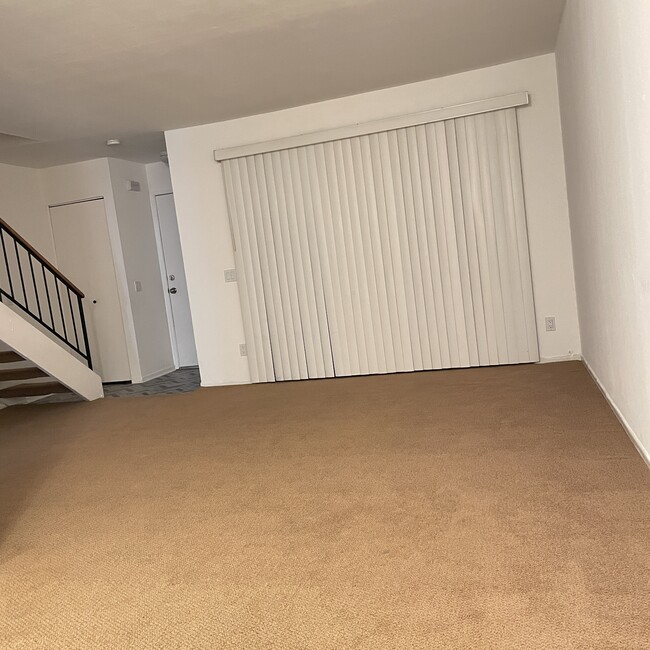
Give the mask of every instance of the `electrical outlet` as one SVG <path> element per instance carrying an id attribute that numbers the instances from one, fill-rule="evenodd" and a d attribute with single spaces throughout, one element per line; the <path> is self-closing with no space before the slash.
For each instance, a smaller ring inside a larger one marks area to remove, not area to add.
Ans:
<path id="1" fill-rule="evenodd" d="M 241 343 L 239 346 L 240 354 L 240 356 L 247 356 L 247 348 L 245 343 Z"/>
<path id="2" fill-rule="evenodd" d="M 225 282 L 236 282 L 237 279 L 236 274 L 236 269 L 228 269 L 224 271 Z"/>
<path id="3" fill-rule="evenodd" d="M 546 331 L 556 331 L 556 318 L 553 316 L 548 316 L 550 317 L 545 317 L 545 327 Z"/>

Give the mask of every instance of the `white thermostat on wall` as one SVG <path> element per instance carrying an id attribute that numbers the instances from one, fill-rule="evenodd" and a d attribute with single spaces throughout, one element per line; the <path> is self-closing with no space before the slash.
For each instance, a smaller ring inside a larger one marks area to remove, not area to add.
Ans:
<path id="1" fill-rule="evenodd" d="M 141 192 L 141 186 L 140 182 L 132 180 L 128 180 L 126 183 L 127 191 Z"/>

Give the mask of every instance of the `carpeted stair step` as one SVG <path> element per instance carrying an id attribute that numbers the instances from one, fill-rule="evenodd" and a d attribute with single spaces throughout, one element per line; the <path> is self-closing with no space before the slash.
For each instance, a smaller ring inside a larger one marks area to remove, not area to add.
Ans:
<path id="1" fill-rule="evenodd" d="M 0 363 L 13 363 L 17 362 L 24 361 L 23 357 L 13 351 L 0 351 Z"/>
<path id="2" fill-rule="evenodd" d="M 0 382 L 9 381 L 24 380 L 49 376 L 44 371 L 36 367 L 24 367 L 20 368 L 0 369 Z"/>
<path id="3" fill-rule="evenodd" d="M 7 398 L 26 397 L 46 395 L 54 393 L 64 393 L 71 392 L 67 387 L 57 382 L 41 382 L 37 383 L 26 383 L 20 384 L 6 388 L 0 390 L 0 398 Z"/>

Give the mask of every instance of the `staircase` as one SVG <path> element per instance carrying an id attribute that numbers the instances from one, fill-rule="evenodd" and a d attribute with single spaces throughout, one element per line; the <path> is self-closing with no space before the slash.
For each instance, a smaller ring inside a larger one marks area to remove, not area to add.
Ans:
<path id="1" fill-rule="evenodd" d="M 92 370 L 92 362 L 83 304 L 84 294 L 46 259 L 4 221 L 0 218 L 0 407 L 28 402 L 53 393 L 72 392 L 89 401 L 103 397 L 103 390 L 100 376 Z"/>

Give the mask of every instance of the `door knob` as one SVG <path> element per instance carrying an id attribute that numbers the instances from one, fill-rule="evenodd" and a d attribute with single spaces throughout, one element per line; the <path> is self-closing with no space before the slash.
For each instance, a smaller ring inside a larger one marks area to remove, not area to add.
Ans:
<path id="1" fill-rule="evenodd" d="M 178 293 L 177 292 L 177 289 L 174 287 L 173 287 L 169 289 L 169 293 L 174 294 Z"/>

